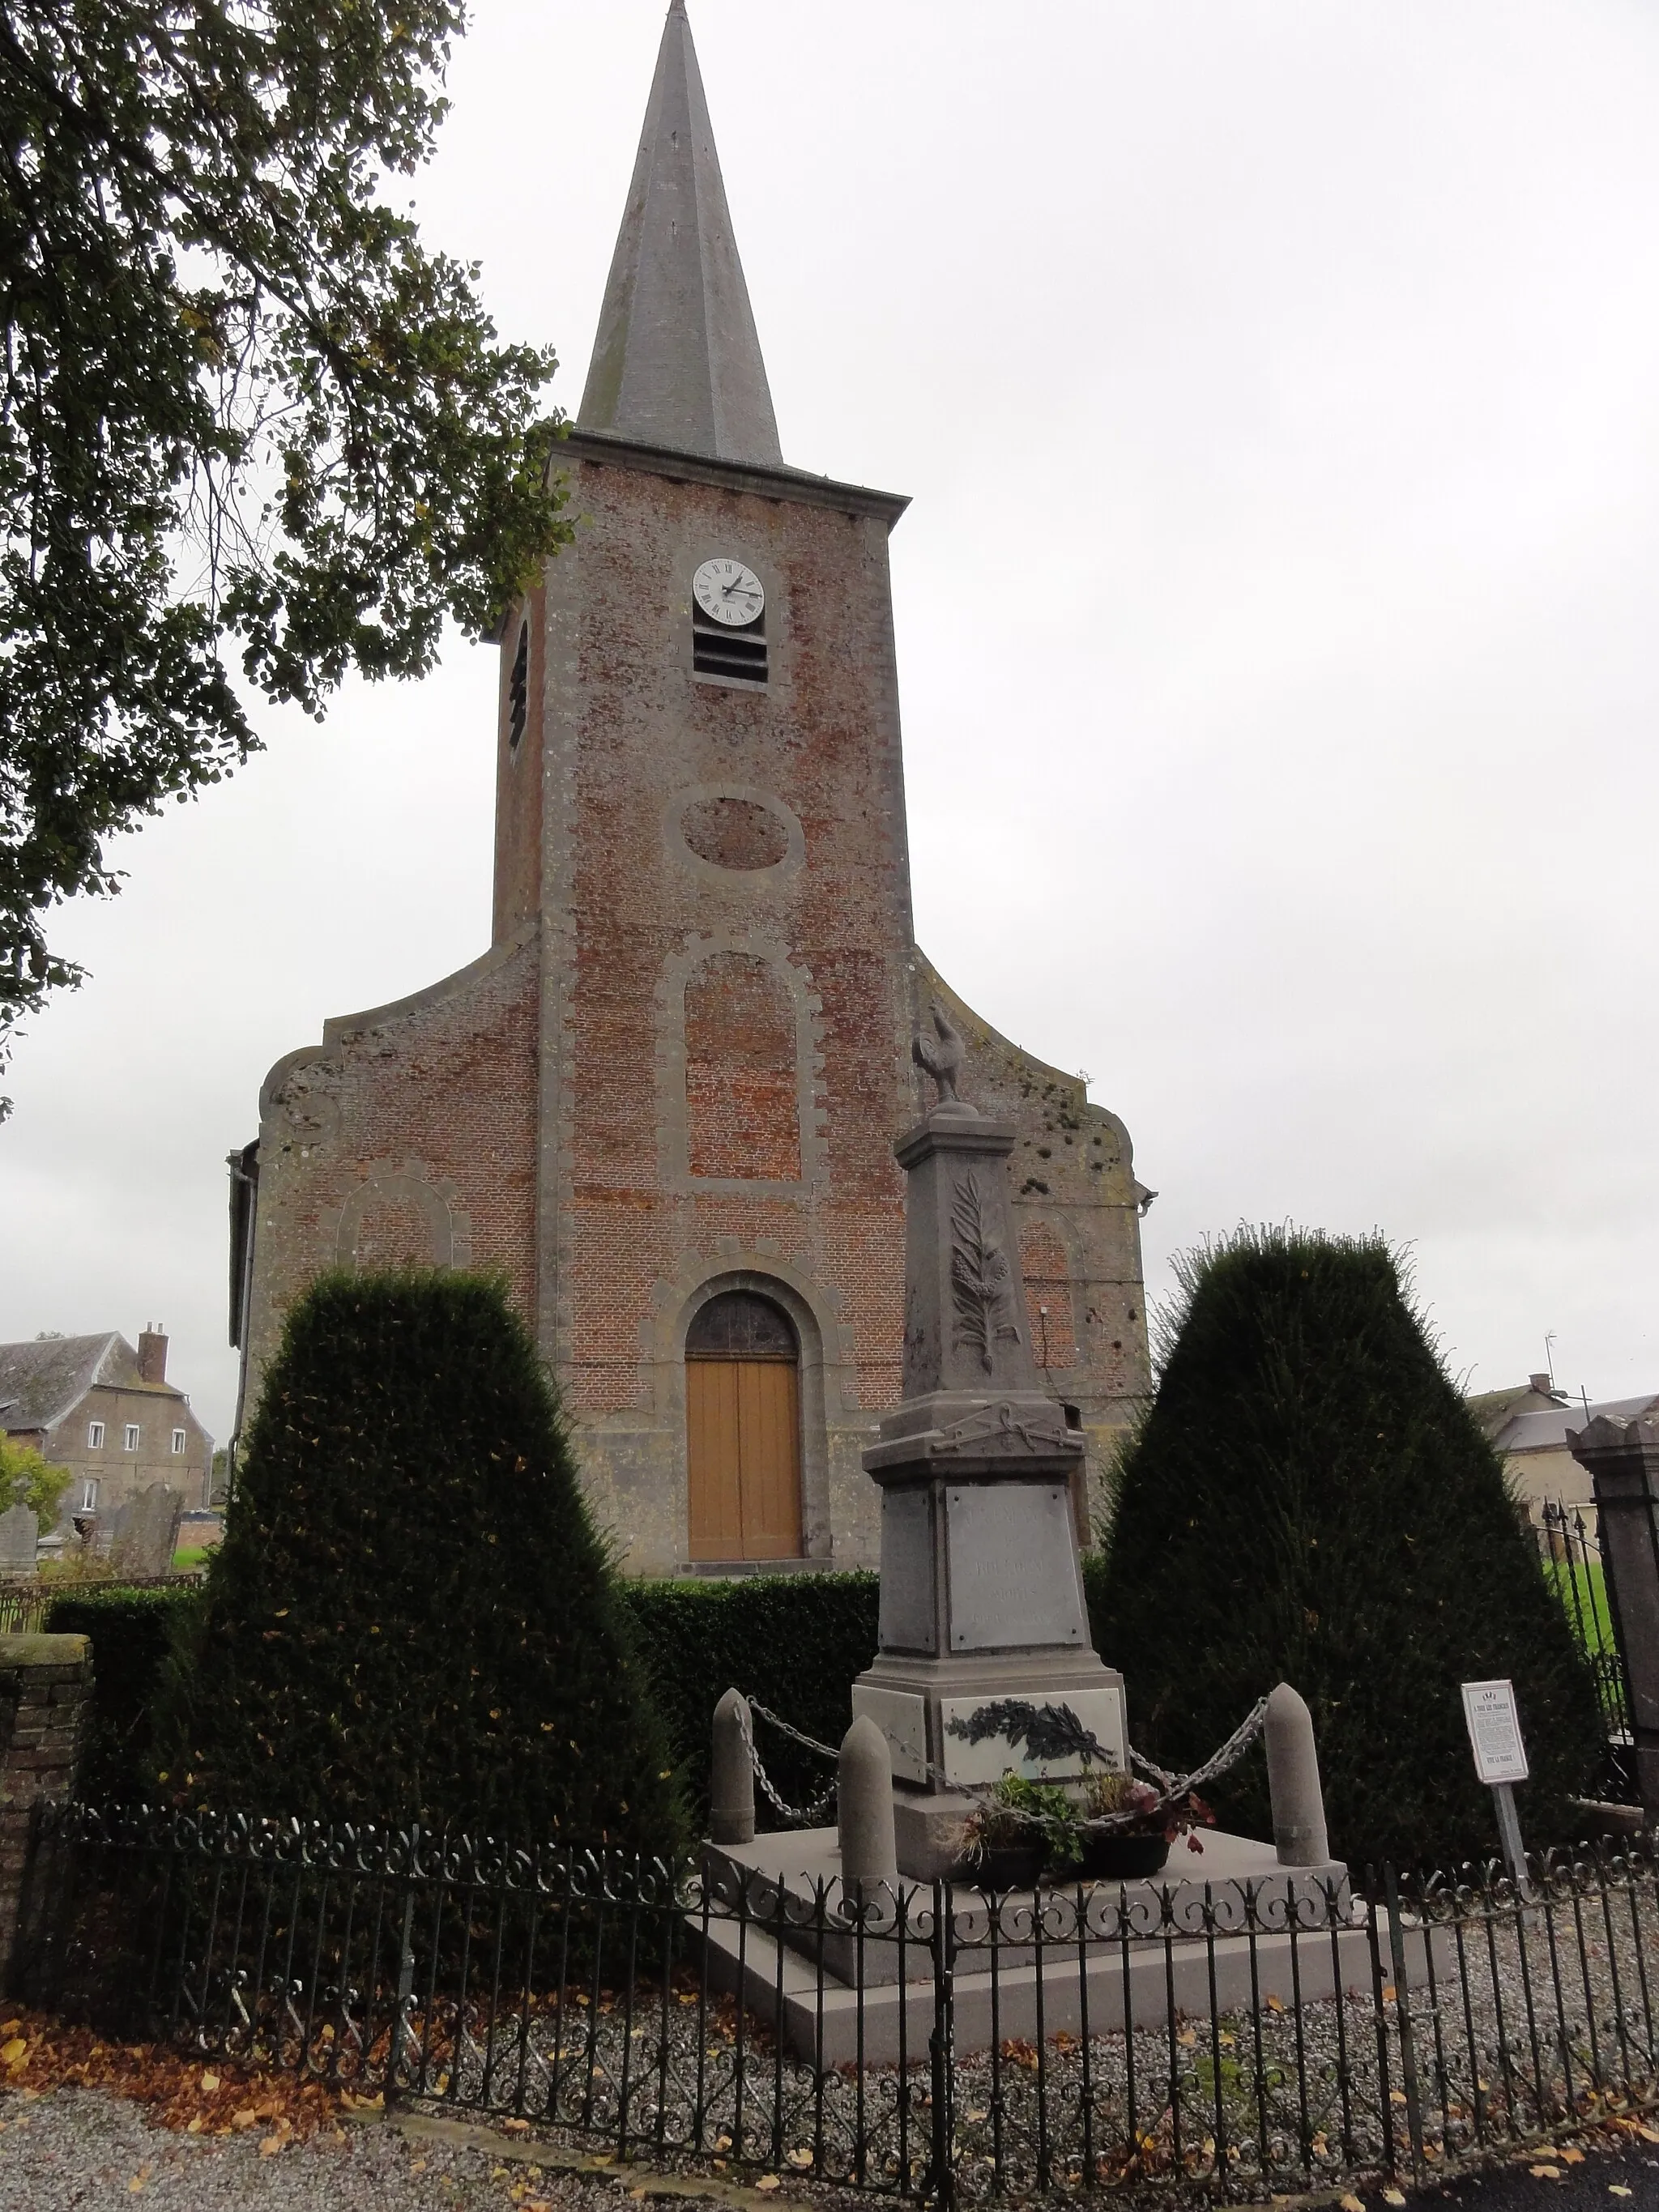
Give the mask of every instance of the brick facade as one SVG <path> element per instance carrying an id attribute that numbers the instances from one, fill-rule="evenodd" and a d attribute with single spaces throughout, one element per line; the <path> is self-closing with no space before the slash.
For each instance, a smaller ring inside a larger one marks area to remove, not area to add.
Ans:
<path id="1" fill-rule="evenodd" d="M 1019 1124 L 1012 1170 L 1038 1359 L 1090 1438 L 1094 1474 L 1148 1382 L 1135 1182 L 1127 1132 L 1072 1077 L 1034 1060 L 992 1031 L 942 984 L 913 942 L 886 538 L 903 502 L 786 471 L 727 465 L 577 432 L 561 457 L 583 527 L 502 628 L 495 946 L 470 969 L 408 1001 L 327 1024 L 322 1045 L 289 1055 L 265 1085 L 246 1353 L 252 1385 L 270 1358 L 287 1304 L 319 1267 L 410 1260 L 503 1268 L 562 1382 L 593 1503 L 636 1571 L 670 1572 L 686 1560 L 684 1341 L 693 1313 L 721 1288 L 763 1288 L 789 1312 L 800 1342 L 805 1553 L 841 1565 L 874 1559 L 878 1496 L 859 1465 L 877 1416 L 897 1398 L 902 1312 L 902 1184 L 891 1146 L 922 1104 L 908 1040 L 938 994 L 969 1045 L 965 1095 Z M 769 680 L 762 686 L 693 672 L 690 577 L 712 555 L 739 557 L 765 585 Z M 524 638 L 522 732 L 515 738 L 513 673 Z"/>

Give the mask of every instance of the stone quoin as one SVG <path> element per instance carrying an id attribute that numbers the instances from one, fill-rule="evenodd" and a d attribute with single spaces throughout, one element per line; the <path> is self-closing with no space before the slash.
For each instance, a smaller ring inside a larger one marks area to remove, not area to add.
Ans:
<path id="1" fill-rule="evenodd" d="M 501 1269 L 560 1382 L 592 1503 L 633 1573 L 877 1561 L 880 1495 L 860 1462 L 901 1394 L 905 1188 L 892 1144 L 925 1105 L 910 1040 L 935 1003 L 967 1055 L 975 1099 L 1012 1133 L 1007 1164 L 1019 1268 L 1012 1305 L 1055 1419 L 1081 1437 L 1067 1504 L 1082 1532 L 1114 1437 L 1150 1386 L 1138 1224 L 1146 1203 L 1122 1122 L 1087 1099 L 1084 1079 L 1036 1060 L 983 1024 L 934 972 L 913 936 L 887 538 L 908 501 L 785 465 L 684 5 L 671 7 L 580 414 L 555 458 L 579 532 L 501 622 L 493 943 L 469 968 L 404 1000 L 326 1022 L 322 1040 L 279 1060 L 263 1087 L 258 1139 L 233 1158 L 232 1337 L 244 1352 L 240 1423 L 252 1410 L 291 1303 L 320 1269 L 404 1263 Z"/>

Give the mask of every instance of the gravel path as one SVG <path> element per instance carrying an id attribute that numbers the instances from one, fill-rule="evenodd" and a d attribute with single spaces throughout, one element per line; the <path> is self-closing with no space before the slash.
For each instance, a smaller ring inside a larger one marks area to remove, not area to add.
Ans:
<path id="1" fill-rule="evenodd" d="M 262 2156 L 257 2134 L 199 2137 L 147 2124 L 141 2106 L 104 2092 L 69 2087 L 30 2098 L 0 2095 L 0 2206 L 15 2212 L 109 2212 L 136 2199 L 160 2212 L 204 2212 L 204 2208 L 234 2205 L 264 2212 L 533 2212 L 541 2205 L 599 2209 L 629 2201 L 613 2182 L 503 2161 L 489 2152 L 453 2144 L 406 2138 L 400 2130 L 378 2124 L 333 2130 Z"/>
<path id="2" fill-rule="evenodd" d="M 1659 2212 L 1659 2155 L 1632 2149 L 1610 2149 L 1593 2137 L 1587 2139 L 1577 2160 L 1540 2154 L 1484 2173 L 1466 2175 L 1446 2185 L 1409 2193 L 1404 2197 L 1407 2212 L 1449 2212 L 1454 2205 L 1465 2212 Z M 1362 2192 L 1366 2212 L 1397 2212 L 1376 2190 Z"/>

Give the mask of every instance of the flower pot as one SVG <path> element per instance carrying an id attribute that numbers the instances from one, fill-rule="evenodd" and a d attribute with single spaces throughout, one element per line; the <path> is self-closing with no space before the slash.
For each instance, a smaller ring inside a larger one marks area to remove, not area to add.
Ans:
<path id="1" fill-rule="evenodd" d="M 1169 1839 L 1162 1834 L 1116 1834 L 1109 1832 L 1092 1834 L 1086 1838 L 1079 1871 L 1085 1878 L 1123 1881 L 1146 1879 L 1163 1871 L 1170 1850 Z"/>
<path id="2" fill-rule="evenodd" d="M 1044 1863 L 1043 1845 L 1039 1843 L 989 1846 L 976 1858 L 964 1857 L 951 1871 L 951 1880 L 964 1886 L 1000 1892 L 1035 1890 Z"/>

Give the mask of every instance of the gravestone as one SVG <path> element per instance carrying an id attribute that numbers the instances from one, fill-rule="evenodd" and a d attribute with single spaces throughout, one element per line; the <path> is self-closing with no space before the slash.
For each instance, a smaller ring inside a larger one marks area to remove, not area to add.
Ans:
<path id="1" fill-rule="evenodd" d="M 156 1483 L 129 1498 L 116 1513 L 110 1539 L 110 1557 L 118 1573 L 137 1579 L 156 1578 L 171 1572 L 183 1508 L 183 1493 Z"/>
<path id="2" fill-rule="evenodd" d="M 33 1573 L 35 1570 L 39 1530 L 34 1511 L 25 1504 L 18 1503 L 0 1515 L 0 1574 Z"/>
<path id="3" fill-rule="evenodd" d="M 1091 1650 L 1070 1496 L 1084 1442 L 1039 1385 L 1013 1233 L 1006 1165 L 1016 1133 L 954 1095 L 960 1044 L 937 1012 L 941 1045 L 918 1046 L 918 1057 L 939 1082 L 940 1101 L 895 1147 L 908 1177 L 903 1396 L 863 1462 L 883 1491 L 878 1656 L 854 1686 L 853 1709 L 884 1730 L 892 1756 L 900 1872 L 925 1880 L 953 1864 L 975 1801 L 955 1784 L 993 1783 L 1011 1767 L 1032 1777 L 1079 1776 L 1086 1764 L 1077 1742 L 1091 1737 L 1096 1765 L 1127 1763 L 1121 1678 Z M 1022 1735 L 1022 1718 L 1050 1725 Z"/>

